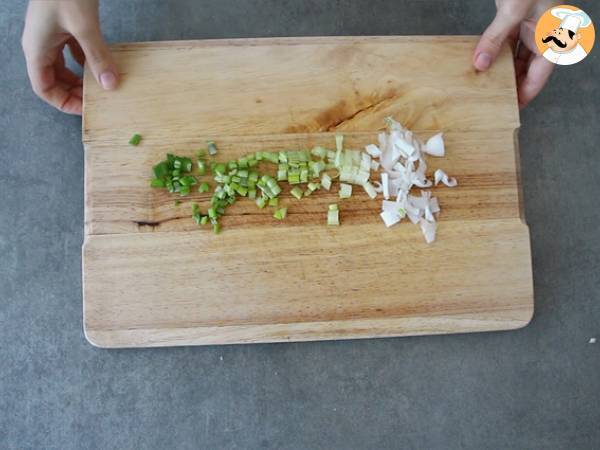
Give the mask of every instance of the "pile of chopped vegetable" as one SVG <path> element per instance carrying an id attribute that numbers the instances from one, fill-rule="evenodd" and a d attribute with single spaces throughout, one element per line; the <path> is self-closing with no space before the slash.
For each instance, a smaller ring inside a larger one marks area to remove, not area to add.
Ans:
<path id="1" fill-rule="evenodd" d="M 227 207 L 235 203 L 238 198 L 245 197 L 254 200 L 258 208 L 275 207 L 273 218 L 280 221 L 286 219 L 288 208 L 279 206 L 279 197 L 282 191 L 281 182 L 293 185 L 290 194 L 299 201 L 320 189 L 330 190 L 334 182 L 339 179 L 339 199 L 351 198 L 354 185 L 361 186 L 371 199 L 376 199 L 379 193 L 383 196 L 381 217 L 387 227 L 397 224 L 406 217 L 415 224 L 419 224 L 427 242 L 433 242 L 437 226 L 435 216 L 440 210 L 437 200 L 429 191 L 422 191 L 420 197 L 410 195 L 412 187 L 427 188 L 440 183 L 450 187 L 456 186 L 458 182 L 439 169 L 435 171 L 433 181 L 425 176 L 427 165 L 424 158 L 425 154 L 441 157 L 445 152 L 442 134 L 437 134 L 424 143 L 392 118 L 386 118 L 388 132 L 379 133 L 378 145 L 372 144 L 365 146 L 365 152 L 344 148 L 344 137 L 338 133 L 335 138 L 335 150 L 317 146 L 310 150 L 269 152 L 261 151 L 250 154 L 236 160 L 225 162 L 207 161 L 207 151 L 198 152 L 195 174 L 193 162 L 190 158 L 167 154 L 167 158 L 153 167 L 154 177 L 150 183 L 153 188 L 164 188 L 181 196 L 188 196 L 196 186 L 199 193 L 207 193 L 212 190 L 208 182 L 198 180 L 210 173 L 214 182 L 209 209 L 203 213 L 197 203 L 192 203 L 192 218 L 200 225 L 212 224 L 215 234 L 221 231 L 219 220 L 225 213 Z M 327 211 L 327 225 L 340 225 L 338 204 L 330 204 Z M 213 158 L 218 152 L 215 142 L 211 140 L 207 142 L 208 155 Z M 372 170 L 379 174 L 380 181 L 371 181 Z M 268 165 L 275 166 L 275 170 L 267 170 Z M 275 177 L 263 172 L 275 173 Z M 136 139 L 138 144 L 141 136 Z"/>

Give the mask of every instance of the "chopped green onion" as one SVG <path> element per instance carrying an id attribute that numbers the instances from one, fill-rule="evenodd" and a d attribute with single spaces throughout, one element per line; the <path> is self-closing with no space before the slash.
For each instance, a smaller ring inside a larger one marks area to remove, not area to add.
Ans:
<path id="1" fill-rule="evenodd" d="M 253 199 L 257 198 L 256 197 L 256 190 L 254 189 L 249 189 L 248 192 L 248 198 Z"/>
<path id="2" fill-rule="evenodd" d="M 313 192 L 318 189 L 320 188 L 320 183 L 310 182 L 307 186 L 310 191 Z"/>
<path id="3" fill-rule="evenodd" d="M 209 140 L 208 142 L 207 140 L 208 151 L 209 155 L 213 156 L 217 154 L 217 148 L 215 142 L 211 140 Z"/>
<path id="4" fill-rule="evenodd" d="M 191 204 L 192 210 L 192 214 L 194 215 L 199 214 L 200 210 L 199 209 L 199 205 L 197 203 L 193 203 Z"/>
<path id="5" fill-rule="evenodd" d="M 320 176 L 320 173 L 324 170 L 326 166 L 325 163 L 318 161 L 320 162 L 314 162 L 312 165 L 312 176 L 316 178 Z"/>
<path id="6" fill-rule="evenodd" d="M 201 176 L 206 174 L 206 165 L 205 161 L 201 160 L 198 160 L 197 163 L 198 170 L 198 174 L 201 175 Z"/>
<path id="7" fill-rule="evenodd" d="M 256 202 L 257 206 L 261 209 L 262 209 L 266 206 L 267 202 L 265 198 L 264 197 L 260 197 L 258 198 L 257 198 L 255 202 Z"/>
<path id="8" fill-rule="evenodd" d="M 240 158 L 238 161 L 238 167 L 243 169 L 247 169 L 248 167 L 248 162 L 247 158 Z"/>
<path id="9" fill-rule="evenodd" d="M 316 146 L 312 149 L 311 154 L 313 155 L 320 158 L 325 158 L 327 155 L 327 149 L 324 148 L 320 146 Z"/>
<path id="10" fill-rule="evenodd" d="M 301 199 L 303 195 L 303 191 L 298 187 L 294 187 L 290 192 L 293 196 L 299 200 Z"/>
<path id="11" fill-rule="evenodd" d="M 153 167 L 153 171 L 156 178 L 161 178 L 166 177 L 169 173 L 169 165 L 168 161 L 163 161 L 158 164 L 154 166 Z"/>
<path id="12" fill-rule="evenodd" d="M 276 210 L 273 216 L 274 218 L 278 220 L 282 220 L 286 217 L 287 213 L 287 208 L 282 208 L 277 210 Z"/>
<path id="13" fill-rule="evenodd" d="M 330 190 L 332 181 L 331 177 L 326 173 L 323 173 L 321 179 L 321 184 L 324 189 L 328 191 Z"/>
<path id="14" fill-rule="evenodd" d="M 339 211 L 335 210 L 336 211 L 328 211 L 327 220 L 327 224 L 333 226 L 338 226 L 339 224 Z"/>
<path id="15" fill-rule="evenodd" d="M 258 165 L 258 161 L 256 159 L 252 158 L 248 160 L 248 165 L 250 168 L 255 167 Z"/>
<path id="16" fill-rule="evenodd" d="M 184 185 L 180 186 L 179 192 L 181 196 L 185 196 L 189 194 L 191 190 L 189 185 Z"/>
<path id="17" fill-rule="evenodd" d="M 263 152 L 259 151 L 258 150 L 255 154 L 255 157 L 257 161 L 262 161 L 263 159 Z"/>
<path id="18" fill-rule="evenodd" d="M 198 150 L 197 157 L 198 160 L 201 160 L 206 158 L 206 151 L 207 150 L 202 149 Z"/>
<path id="19" fill-rule="evenodd" d="M 197 184 L 197 183 L 196 179 L 192 176 L 183 176 L 185 177 L 181 177 L 179 181 L 182 186 L 191 186 Z"/>
<path id="20" fill-rule="evenodd" d="M 248 192 L 248 189 L 245 187 L 241 186 L 236 189 L 236 191 L 242 196 L 246 196 Z"/>
<path id="21" fill-rule="evenodd" d="M 201 183 L 198 189 L 198 192 L 203 193 L 209 192 L 210 188 L 209 184 L 206 182 L 202 182 L 204 183 Z"/>
<path id="22" fill-rule="evenodd" d="M 333 211 L 331 210 L 336 211 L 339 209 L 337 204 L 329 204 L 328 209 L 328 210 Z"/>
<path id="23" fill-rule="evenodd" d="M 238 168 L 238 163 L 235 161 L 230 161 L 227 165 L 228 169 L 230 170 L 234 170 Z"/>
<path id="24" fill-rule="evenodd" d="M 217 163 L 212 171 L 217 174 L 224 175 L 225 175 L 227 169 L 225 164 L 221 163 Z"/>
<path id="25" fill-rule="evenodd" d="M 218 222 L 213 224 L 213 231 L 215 234 L 219 234 L 221 231 L 221 226 Z"/>
<path id="26" fill-rule="evenodd" d="M 208 209 L 208 215 L 211 219 L 219 217 L 217 215 L 217 211 L 215 207 L 212 207 Z"/>
<path id="27" fill-rule="evenodd" d="M 302 169 L 300 173 L 300 179 L 301 183 L 306 183 L 308 180 L 308 169 Z"/>
<path id="28" fill-rule="evenodd" d="M 347 198 L 351 197 L 352 193 L 352 185 L 342 183 L 340 184 L 339 197 L 342 198 Z"/>
<path id="29" fill-rule="evenodd" d="M 268 205 L 271 206 L 278 206 L 278 198 L 270 198 L 268 201 Z"/>
<path id="30" fill-rule="evenodd" d="M 341 134 L 336 134 L 335 138 L 336 144 L 336 149 L 339 153 L 340 152 L 343 150 L 343 142 L 344 136 Z"/>
<path id="31" fill-rule="evenodd" d="M 200 220 L 200 224 L 203 225 L 207 224 L 209 220 L 209 217 L 207 216 L 202 216 Z"/>
<path id="32" fill-rule="evenodd" d="M 277 185 L 276 185 L 272 187 L 271 190 L 273 197 L 274 197 L 278 196 L 281 192 L 282 189 Z"/>
<path id="33" fill-rule="evenodd" d="M 244 170 L 240 170 L 237 172 L 237 176 L 241 178 L 248 178 L 248 176 L 249 174 L 247 169 L 242 169 Z"/>
<path id="34" fill-rule="evenodd" d="M 154 188 L 161 188 L 165 187 L 165 181 L 157 178 L 158 179 L 152 179 L 150 185 Z"/>
<path id="35" fill-rule="evenodd" d="M 277 152 L 264 152 L 263 155 L 263 159 L 265 159 L 269 161 L 274 164 L 277 164 L 279 161 L 279 153 Z"/>
<path id="36" fill-rule="evenodd" d="M 135 133 L 137 134 L 133 134 L 133 135 L 129 141 L 129 144 L 135 146 L 139 145 L 140 142 L 142 137 L 140 136 L 142 135 Z"/>

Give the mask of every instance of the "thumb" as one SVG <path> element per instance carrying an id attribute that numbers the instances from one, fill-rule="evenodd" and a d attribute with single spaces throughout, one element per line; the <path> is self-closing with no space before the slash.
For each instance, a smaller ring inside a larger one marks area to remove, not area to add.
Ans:
<path id="1" fill-rule="evenodd" d="M 99 84 L 106 90 L 110 90 L 116 88 L 118 81 L 118 74 L 115 64 L 108 46 L 103 38 L 99 27 L 94 27 L 74 36 L 82 48 L 86 61 Z"/>
<path id="2" fill-rule="evenodd" d="M 521 18 L 499 11 L 492 22 L 485 31 L 481 37 L 479 42 L 475 50 L 473 58 L 473 64 L 477 70 L 484 71 L 488 69 L 494 62 L 501 50 L 503 44 L 519 22 Z"/>

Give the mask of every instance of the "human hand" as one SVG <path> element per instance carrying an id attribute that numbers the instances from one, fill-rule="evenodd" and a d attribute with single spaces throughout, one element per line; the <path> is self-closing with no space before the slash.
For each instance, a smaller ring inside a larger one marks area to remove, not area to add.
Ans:
<path id="1" fill-rule="evenodd" d="M 26 60 L 28 73 L 33 90 L 39 97 L 63 112 L 80 115 L 82 111 L 82 80 L 65 66 L 63 51 L 67 45 L 75 61 L 82 65 L 87 62 L 98 83 L 105 89 L 114 89 L 118 82 L 118 73 L 107 45 L 101 35 L 98 10 L 98 0 L 31 0 L 28 7 L 22 41 L 22 45 Z"/>
<path id="2" fill-rule="evenodd" d="M 533 0 L 496 0 L 497 13 L 493 21 L 484 32 L 474 52 L 473 63 L 477 70 L 484 71 L 491 67 L 499 53 L 504 42 L 508 41 L 515 50 L 515 66 L 519 106 L 523 108 L 537 96 L 548 80 L 555 65 L 548 61 L 539 53 L 534 40 L 536 20 L 542 13 L 557 2 Z"/>

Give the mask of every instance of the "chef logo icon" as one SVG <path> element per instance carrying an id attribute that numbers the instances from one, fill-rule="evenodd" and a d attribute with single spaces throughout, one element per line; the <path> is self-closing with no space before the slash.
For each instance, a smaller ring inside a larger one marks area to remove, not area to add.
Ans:
<path id="1" fill-rule="evenodd" d="M 550 62 L 561 65 L 572 65 L 584 59 L 593 47 L 595 36 L 595 31 L 590 17 L 583 11 L 577 7 L 566 5 L 562 5 L 548 10 L 540 17 L 536 27 L 535 41 L 539 51 Z"/>

